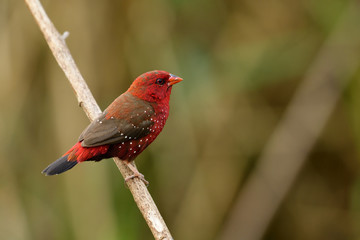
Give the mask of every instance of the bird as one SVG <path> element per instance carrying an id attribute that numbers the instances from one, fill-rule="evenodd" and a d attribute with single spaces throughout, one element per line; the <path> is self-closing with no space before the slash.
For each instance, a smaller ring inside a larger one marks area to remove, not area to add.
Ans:
<path id="1" fill-rule="evenodd" d="M 169 100 L 173 85 L 182 81 L 183 79 L 177 76 L 162 70 L 153 70 L 145 73 L 136 78 L 130 86 L 128 90 L 115 99 L 105 110 L 84 129 L 75 145 L 71 148 L 62 156 L 42 171 L 46 176 L 56 175 L 69 170 L 79 163 L 87 161 L 100 161 L 107 158 L 117 157 L 126 163 L 127 166 L 132 170 L 133 174 L 125 179 L 125 181 L 137 177 L 147 183 L 144 177 L 131 163 L 141 152 L 155 140 L 162 130 L 169 116 Z"/>

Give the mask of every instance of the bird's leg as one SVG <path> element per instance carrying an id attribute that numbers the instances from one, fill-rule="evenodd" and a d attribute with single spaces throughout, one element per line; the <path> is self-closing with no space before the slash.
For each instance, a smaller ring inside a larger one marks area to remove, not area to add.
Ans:
<path id="1" fill-rule="evenodd" d="M 136 177 L 143 181 L 148 187 L 149 183 L 146 179 L 145 179 L 143 174 L 140 173 L 137 169 L 131 162 L 125 161 L 126 165 L 130 168 L 131 171 L 132 169 L 133 175 L 129 176 L 125 178 L 125 182 L 127 182 L 127 181 Z"/>

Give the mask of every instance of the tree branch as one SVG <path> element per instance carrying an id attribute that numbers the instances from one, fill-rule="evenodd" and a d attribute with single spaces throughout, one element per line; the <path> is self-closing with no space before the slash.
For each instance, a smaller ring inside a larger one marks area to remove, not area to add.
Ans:
<path id="1" fill-rule="evenodd" d="M 234 239 L 235 235 L 238 239 L 254 240 L 262 239 L 270 223 L 290 189 L 331 115 L 342 92 L 359 66 L 360 60 L 358 53 L 360 46 L 360 34 L 358 30 L 359 14 L 359 6 L 357 1 L 351 1 L 332 32 L 320 50 L 317 57 L 296 92 L 285 113 L 263 151 L 256 168 L 243 187 L 242 191 L 239 195 L 229 219 L 225 225 L 224 230 L 220 239 L 225 240 Z"/>
<path id="2" fill-rule="evenodd" d="M 39 26 L 55 58 L 67 77 L 74 90 L 80 106 L 81 106 L 91 121 L 97 117 L 101 112 L 85 81 L 81 75 L 77 67 L 65 42 L 65 35 L 60 35 L 51 21 L 48 17 L 39 0 L 25 0 L 31 12 Z M 139 209 L 148 225 L 155 239 L 167 240 L 172 239 L 172 237 L 165 223 L 144 183 L 139 178 L 134 178 L 126 182 Z M 118 158 L 114 158 L 114 161 L 124 178 L 133 175 L 132 171 Z"/>

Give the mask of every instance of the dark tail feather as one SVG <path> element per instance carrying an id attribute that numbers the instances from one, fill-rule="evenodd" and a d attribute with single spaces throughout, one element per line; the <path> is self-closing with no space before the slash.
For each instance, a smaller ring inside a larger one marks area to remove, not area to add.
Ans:
<path id="1" fill-rule="evenodd" d="M 72 168 L 77 164 L 77 161 L 67 161 L 67 159 L 68 155 L 65 155 L 49 165 L 49 166 L 41 172 L 48 176 L 50 175 L 54 175 L 59 174 L 71 169 Z"/>

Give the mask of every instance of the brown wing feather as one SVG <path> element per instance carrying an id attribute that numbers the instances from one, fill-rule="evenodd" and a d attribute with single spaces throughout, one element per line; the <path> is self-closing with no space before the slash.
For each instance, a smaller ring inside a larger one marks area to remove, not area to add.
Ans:
<path id="1" fill-rule="evenodd" d="M 134 139 L 142 138 L 150 133 L 150 128 L 154 123 L 151 117 L 153 116 L 154 112 L 153 108 L 149 104 L 144 101 L 131 96 L 125 95 L 123 94 L 112 103 L 103 113 L 103 114 L 93 121 L 83 132 L 79 137 L 79 141 L 82 141 L 82 147 L 93 147 L 108 144 L 115 144 L 128 141 Z"/>

